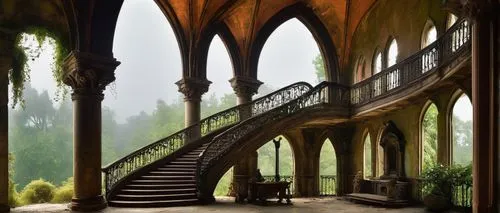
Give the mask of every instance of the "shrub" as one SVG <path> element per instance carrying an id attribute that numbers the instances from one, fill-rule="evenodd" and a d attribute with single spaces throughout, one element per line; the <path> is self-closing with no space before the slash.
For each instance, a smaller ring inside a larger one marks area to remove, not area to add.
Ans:
<path id="1" fill-rule="evenodd" d="M 18 193 L 16 189 L 16 185 L 10 178 L 8 184 L 9 184 L 8 197 L 8 202 L 10 207 L 13 208 L 19 206 L 19 202 Z"/>
<path id="2" fill-rule="evenodd" d="M 49 182 L 46 181 L 42 179 L 38 179 L 40 180 L 35 180 L 26 185 L 21 194 L 20 198 L 21 204 L 26 205 L 36 203 L 45 203 L 50 201 L 53 199 L 54 195 L 55 186 Z"/>
<path id="3" fill-rule="evenodd" d="M 51 202 L 54 203 L 70 203 L 73 196 L 73 190 L 74 186 L 73 177 L 71 177 L 62 183 L 62 185 L 55 190 L 55 194 Z"/>

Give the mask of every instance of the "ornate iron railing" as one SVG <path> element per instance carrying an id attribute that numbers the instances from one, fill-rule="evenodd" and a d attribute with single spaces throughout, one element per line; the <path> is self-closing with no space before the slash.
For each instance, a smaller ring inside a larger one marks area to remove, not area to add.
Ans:
<path id="1" fill-rule="evenodd" d="M 399 88 L 421 79 L 429 73 L 435 71 L 440 67 L 458 57 L 470 46 L 471 31 L 471 26 L 467 20 L 462 20 L 455 24 L 442 36 L 436 41 L 415 54 L 404 60 L 352 86 L 351 91 L 351 104 L 356 105 L 365 104 L 375 100 Z"/>
<path id="2" fill-rule="evenodd" d="M 290 182 L 290 193 L 293 194 L 294 192 L 294 177 L 292 176 L 287 175 L 283 176 L 280 176 L 280 181 L 285 181 Z M 274 174 L 273 176 L 268 175 L 264 175 L 263 177 L 266 182 L 275 182 L 275 178 Z"/>
<path id="3" fill-rule="evenodd" d="M 320 196 L 331 196 L 336 195 L 336 176 L 334 175 L 320 175 L 320 177 L 319 182 L 320 180 L 319 186 L 319 190 Z"/>
<path id="4" fill-rule="evenodd" d="M 336 105 L 337 106 L 348 107 L 349 103 L 349 96 L 348 87 L 343 86 L 332 82 L 322 82 L 317 86 L 295 99 L 281 106 L 272 109 L 263 114 L 252 117 L 245 122 L 235 126 L 228 130 L 223 134 L 216 136 L 209 145 L 202 153 L 198 159 L 197 166 L 197 178 L 200 190 L 204 187 L 202 183 L 208 169 L 214 165 L 219 159 L 223 157 L 233 149 L 238 146 L 241 141 L 240 139 L 252 131 L 269 122 L 275 121 L 296 113 L 301 110 L 310 107 L 322 104 Z"/>
<path id="5" fill-rule="evenodd" d="M 199 123 L 179 131 L 169 136 L 137 150 L 130 154 L 114 162 L 103 168 L 105 188 L 108 194 L 118 182 L 135 171 L 154 162 L 164 158 L 185 145 L 185 143 L 206 135 L 225 127 L 238 123 L 247 109 L 258 109 L 260 114 L 261 113 L 286 103 L 300 96 L 314 87 L 305 82 L 298 82 L 285 87 L 253 101 L 251 103 L 234 107 L 215 114 L 200 121 Z M 259 114 L 256 112 L 253 114 Z"/>

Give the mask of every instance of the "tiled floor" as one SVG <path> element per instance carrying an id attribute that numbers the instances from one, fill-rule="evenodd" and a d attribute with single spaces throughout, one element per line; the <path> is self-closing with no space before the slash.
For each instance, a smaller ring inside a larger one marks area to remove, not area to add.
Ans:
<path id="1" fill-rule="evenodd" d="M 235 204 L 231 198 L 218 198 L 216 204 L 201 206 L 182 207 L 160 208 L 141 209 L 115 208 L 110 207 L 100 212 L 107 213 L 137 213 L 141 212 L 166 213 L 202 213 L 206 212 L 213 213 L 327 213 L 382 213 L 423 213 L 427 212 L 421 207 L 413 207 L 398 209 L 388 209 L 381 207 L 376 207 L 350 203 L 338 198 L 323 198 L 293 199 L 293 205 L 278 205 L 272 204 L 268 206 L 260 206 L 248 204 Z M 66 204 L 41 204 L 15 208 L 10 211 L 14 212 L 46 212 L 57 213 L 70 212 Z"/>

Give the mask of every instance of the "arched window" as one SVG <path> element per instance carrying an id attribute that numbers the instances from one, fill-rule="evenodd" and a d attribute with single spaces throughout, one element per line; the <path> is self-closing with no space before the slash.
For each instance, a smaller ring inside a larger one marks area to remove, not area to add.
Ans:
<path id="1" fill-rule="evenodd" d="M 448 29 L 452 26 L 457 22 L 458 18 L 457 16 L 451 13 L 448 16 L 446 24 L 446 28 Z"/>
<path id="2" fill-rule="evenodd" d="M 422 39 L 422 48 L 424 48 L 431 44 L 432 43 L 437 40 L 437 30 L 435 26 L 431 23 L 429 25 L 425 27 L 423 32 Z"/>
<path id="3" fill-rule="evenodd" d="M 467 95 L 463 94 L 456 100 L 452 109 L 452 136 L 453 140 L 452 149 L 452 160 L 453 164 L 467 165 L 472 162 L 472 148 L 473 142 L 472 127 L 473 107 Z"/>
<path id="4" fill-rule="evenodd" d="M 387 52 L 387 67 L 390 67 L 396 64 L 399 52 L 398 51 L 398 45 L 396 39 L 392 39 L 389 48 Z M 390 90 L 399 86 L 400 82 L 399 81 L 399 69 L 393 69 L 388 71 L 387 78 L 387 90 Z"/>
<path id="5" fill-rule="evenodd" d="M 382 71 L 382 54 L 383 53 L 379 52 L 375 55 L 373 66 L 373 73 L 374 75 Z"/>
<path id="6" fill-rule="evenodd" d="M 437 65 L 438 53 L 435 47 L 431 49 L 432 50 L 426 51 L 426 53 L 422 55 L 422 73 L 424 73 L 436 67 Z M 436 28 L 433 23 L 429 20 L 424 28 L 424 30 L 422 36 L 422 41 L 421 45 L 422 49 L 428 46 L 434 42 L 437 38 L 437 32 Z"/>
<path id="7" fill-rule="evenodd" d="M 438 141 L 437 136 L 437 125 L 438 111 L 436 106 L 432 103 L 425 109 L 425 113 L 421 121 L 421 171 L 434 165 L 437 163 L 437 145 Z"/>
<path id="8" fill-rule="evenodd" d="M 365 137 L 364 144 L 364 150 L 363 159 L 364 159 L 363 163 L 364 167 L 364 171 L 363 173 L 365 178 L 368 178 L 373 177 L 372 166 L 372 149 L 370 135 L 368 132 Z"/>
<path id="9" fill-rule="evenodd" d="M 326 139 L 323 144 L 320 154 L 320 165 L 319 175 L 320 173 L 319 182 L 319 187 L 320 195 L 324 196 L 329 195 L 336 195 L 337 166 L 337 162 L 336 155 L 334 147 L 332 143 L 329 139 Z"/>
<path id="10" fill-rule="evenodd" d="M 398 49 L 398 45 L 396 39 L 392 39 L 391 43 L 390 44 L 389 48 L 387 52 L 387 67 L 390 67 L 396 64 L 397 63 L 398 53 L 399 55 Z"/>

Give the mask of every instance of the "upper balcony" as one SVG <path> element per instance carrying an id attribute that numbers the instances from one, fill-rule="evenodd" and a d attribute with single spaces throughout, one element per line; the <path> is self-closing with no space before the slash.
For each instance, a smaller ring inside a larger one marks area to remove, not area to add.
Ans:
<path id="1" fill-rule="evenodd" d="M 353 85 L 350 90 L 351 113 L 353 118 L 358 118 L 372 115 L 399 107 L 408 103 L 413 98 L 417 98 L 428 93 L 427 91 L 436 89 L 450 81 L 470 75 L 470 66 L 471 46 L 471 34 L 472 30 L 470 22 L 463 20 L 453 25 L 447 32 L 430 45 L 402 61 L 394 65 L 383 70 L 367 79 Z"/>

